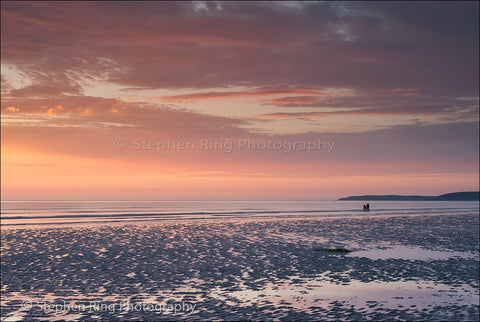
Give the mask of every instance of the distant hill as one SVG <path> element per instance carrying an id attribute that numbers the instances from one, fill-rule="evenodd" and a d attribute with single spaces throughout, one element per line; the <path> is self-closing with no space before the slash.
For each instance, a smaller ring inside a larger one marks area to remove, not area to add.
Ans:
<path id="1" fill-rule="evenodd" d="M 431 196 L 409 195 L 373 195 L 351 196 L 337 199 L 340 200 L 350 200 L 369 201 L 373 200 L 380 201 L 476 201 L 480 200 L 480 191 L 474 191 L 472 192 L 457 192 L 444 194 L 437 196 Z"/>

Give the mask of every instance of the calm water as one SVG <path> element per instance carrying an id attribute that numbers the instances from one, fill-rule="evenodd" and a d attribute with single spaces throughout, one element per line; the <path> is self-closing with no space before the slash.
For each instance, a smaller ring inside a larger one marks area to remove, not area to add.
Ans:
<path id="1" fill-rule="evenodd" d="M 284 218 L 327 217 L 376 216 L 401 215 L 442 214 L 479 214 L 479 202 L 438 202 L 414 201 L 390 202 L 386 201 L 370 202 L 371 211 L 367 212 L 362 211 L 363 202 L 357 201 L 3 201 L 1 207 L 1 224 L 2 228 L 25 226 L 96 224 L 133 222 L 184 221 L 206 220 Z"/>

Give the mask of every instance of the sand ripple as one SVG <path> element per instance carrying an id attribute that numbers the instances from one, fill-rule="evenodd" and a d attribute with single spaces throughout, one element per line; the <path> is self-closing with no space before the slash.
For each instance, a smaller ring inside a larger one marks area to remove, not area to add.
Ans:
<path id="1" fill-rule="evenodd" d="M 20 319 L 39 320 L 71 319 L 86 320 L 108 319 L 139 320 L 205 319 L 210 320 L 340 320 L 479 320 L 479 250 L 478 215 L 444 215 L 373 218 L 239 221 L 143 225 L 130 225 L 35 229 L 3 229 L 1 238 L 2 254 L 2 319 L 11 321 Z M 424 257 L 367 256 L 372 249 L 395 253 L 395 246 L 435 254 Z M 347 255 L 313 251 L 318 248 L 344 247 L 355 251 Z M 70 307 L 64 310 L 50 310 L 56 304 Z M 185 305 L 196 306 L 193 311 L 185 311 Z M 184 305 L 181 311 L 173 310 L 176 305 Z M 92 302 L 104 306 L 93 309 Z M 166 308 L 170 305 L 171 311 L 151 308 Z M 39 307 L 43 302 L 53 306 Z"/>

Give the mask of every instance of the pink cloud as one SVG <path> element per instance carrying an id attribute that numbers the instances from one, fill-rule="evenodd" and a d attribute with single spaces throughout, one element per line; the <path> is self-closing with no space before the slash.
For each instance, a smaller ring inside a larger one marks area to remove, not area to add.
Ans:
<path id="1" fill-rule="evenodd" d="M 174 101 L 194 101 L 198 100 L 211 99 L 226 98 L 256 96 L 260 97 L 267 96 L 277 95 L 296 94 L 294 95 L 304 94 L 319 95 L 317 96 L 326 95 L 322 92 L 314 89 L 294 87 L 262 87 L 253 90 L 243 91 L 207 92 L 201 92 L 197 93 L 180 95 L 172 96 L 165 96 L 152 98 L 157 100 Z"/>

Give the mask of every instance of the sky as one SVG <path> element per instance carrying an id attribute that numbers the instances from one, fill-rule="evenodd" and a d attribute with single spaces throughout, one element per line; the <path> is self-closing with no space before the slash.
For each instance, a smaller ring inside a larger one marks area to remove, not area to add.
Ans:
<path id="1" fill-rule="evenodd" d="M 66 200 L 265 199 L 329 199 L 362 194 L 413 194 L 430 195 L 479 189 L 479 35 L 479 2 L 294 2 L 199 2 L 25 2 L 1 1 L 1 191 L 3 199 Z"/>

